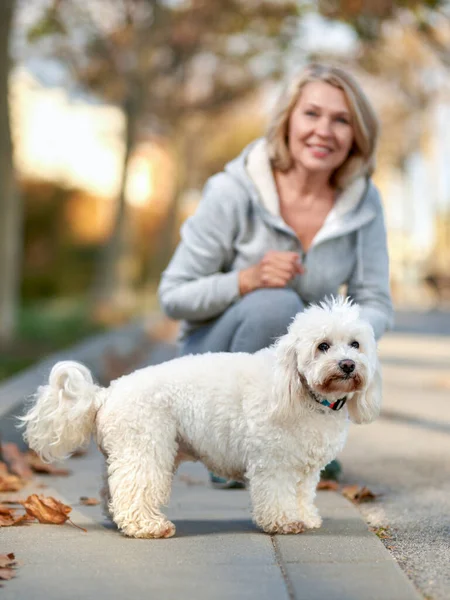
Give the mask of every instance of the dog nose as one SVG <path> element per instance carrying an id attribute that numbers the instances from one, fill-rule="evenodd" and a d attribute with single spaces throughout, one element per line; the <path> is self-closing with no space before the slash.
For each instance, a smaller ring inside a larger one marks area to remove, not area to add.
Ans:
<path id="1" fill-rule="evenodd" d="M 347 360 L 342 360 L 339 362 L 339 366 L 342 371 L 346 374 L 349 374 L 353 372 L 355 368 L 355 362 L 352 360 L 345 359 Z"/>

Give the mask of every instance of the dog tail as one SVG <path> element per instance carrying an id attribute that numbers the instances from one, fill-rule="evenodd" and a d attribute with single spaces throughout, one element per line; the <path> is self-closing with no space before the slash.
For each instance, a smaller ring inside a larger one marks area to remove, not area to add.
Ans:
<path id="1" fill-rule="evenodd" d="M 106 396 L 103 389 L 94 384 L 91 372 L 83 364 L 72 361 L 62 361 L 55 364 L 50 373 L 48 385 L 39 387 L 34 397 L 35 402 L 25 416 L 20 417 L 21 426 L 25 427 L 24 438 L 32 449 L 36 451 L 43 460 L 50 461 L 66 458 L 77 449 L 88 444 L 94 427 L 96 414 Z"/>

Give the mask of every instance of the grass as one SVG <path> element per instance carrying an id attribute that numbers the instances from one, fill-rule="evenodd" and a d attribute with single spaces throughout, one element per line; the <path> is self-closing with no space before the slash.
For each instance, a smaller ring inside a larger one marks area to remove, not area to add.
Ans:
<path id="1" fill-rule="evenodd" d="M 21 357 L 11 356 L 6 353 L 5 354 L 1 348 L 0 350 L 0 381 L 9 377 L 20 371 L 25 369 L 36 361 L 29 357 Z"/>
<path id="2" fill-rule="evenodd" d="M 19 311 L 17 337 L 10 343 L 0 346 L 0 381 L 22 370 L 43 358 L 47 355 L 60 349 L 67 347 L 88 336 L 99 332 L 104 328 L 93 322 L 89 317 L 87 305 L 77 299 L 60 299 L 60 300 L 26 306 Z"/>
<path id="3" fill-rule="evenodd" d="M 21 310 L 19 315 L 18 334 L 19 339 L 38 342 L 44 340 L 51 345 L 60 347 L 68 345 L 93 332 L 101 330 L 101 327 L 97 326 L 89 319 L 88 308 L 86 304 L 75 299 L 64 299 L 41 304 L 32 305 Z"/>

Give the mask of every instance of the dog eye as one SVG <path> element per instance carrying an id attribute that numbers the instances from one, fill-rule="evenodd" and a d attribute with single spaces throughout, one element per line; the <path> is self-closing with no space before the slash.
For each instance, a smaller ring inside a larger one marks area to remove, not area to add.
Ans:
<path id="1" fill-rule="evenodd" d="M 328 343 L 324 342 L 318 345 L 318 350 L 322 352 L 326 352 L 330 347 L 330 345 Z"/>
<path id="2" fill-rule="evenodd" d="M 357 341 L 353 341 L 350 345 L 352 347 L 357 349 L 361 346 L 360 345 Z"/>

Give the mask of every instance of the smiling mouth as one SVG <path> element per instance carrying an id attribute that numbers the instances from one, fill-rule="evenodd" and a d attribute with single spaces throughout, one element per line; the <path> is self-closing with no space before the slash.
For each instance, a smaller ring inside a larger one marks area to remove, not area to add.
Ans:
<path id="1" fill-rule="evenodd" d="M 308 148 L 313 155 L 317 157 L 325 157 L 329 155 L 332 151 L 332 149 L 328 147 L 323 146 L 311 145 L 307 145 Z"/>

